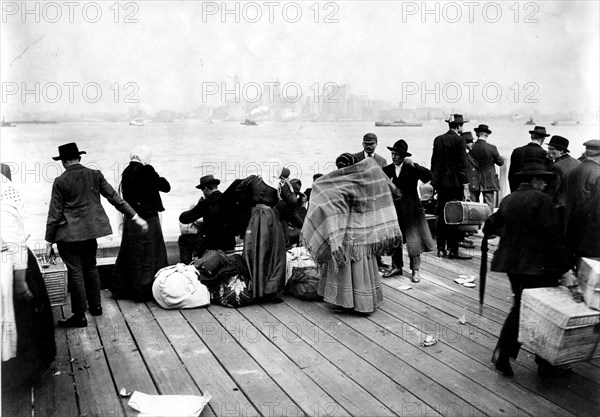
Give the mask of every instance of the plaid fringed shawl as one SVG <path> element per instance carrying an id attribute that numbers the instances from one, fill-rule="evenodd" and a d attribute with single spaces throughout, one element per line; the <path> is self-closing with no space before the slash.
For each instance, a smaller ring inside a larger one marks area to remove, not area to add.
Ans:
<path id="1" fill-rule="evenodd" d="M 401 232 L 386 175 L 374 160 L 368 158 L 347 168 L 339 169 L 318 179 L 313 185 L 309 209 L 302 230 L 302 240 L 318 266 L 325 266 L 331 262 L 334 270 L 352 260 L 360 260 L 365 254 L 382 254 L 401 243 Z"/>

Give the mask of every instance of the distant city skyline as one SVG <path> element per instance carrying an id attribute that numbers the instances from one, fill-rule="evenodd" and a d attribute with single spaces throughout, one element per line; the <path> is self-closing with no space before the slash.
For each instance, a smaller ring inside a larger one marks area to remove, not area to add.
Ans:
<path id="1" fill-rule="evenodd" d="M 599 1 L 489 2 L 271 2 L 184 2 L 139 1 L 120 3 L 75 2 L 71 3 L 3 2 L 1 44 L 2 114 L 6 117 L 26 113 L 125 113 L 136 107 L 153 114 L 163 109 L 182 113 L 201 105 L 227 105 L 222 93 L 237 89 L 248 98 L 270 95 L 276 87 L 303 101 L 337 89 L 336 95 L 362 97 L 411 108 L 423 107 L 457 109 L 464 112 L 543 113 L 598 112 L 600 84 Z M 351 86 L 349 94 L 339 90 L 344 86 Z"/>

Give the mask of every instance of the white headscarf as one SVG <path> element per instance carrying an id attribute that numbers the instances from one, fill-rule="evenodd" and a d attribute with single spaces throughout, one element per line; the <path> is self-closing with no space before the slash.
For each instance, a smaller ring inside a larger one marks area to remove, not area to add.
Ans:
<path id="1" fill-rule="evenodd" d="M 150 148 L 144 145 L 140 145 L 133 148 L 130 152 L 130 161 L 136 161 L 145 165 L 150 164 L 152 155 Z"/>
<path id="2" fill-rule="evenodd" d="M 273 188 L 278 189 L 280 184 L 280 177 L 283 167 L 282 161 L 278 158 L 270 158 L 263 164 L 262 169 L 262 178 L 265 183 Z"/>

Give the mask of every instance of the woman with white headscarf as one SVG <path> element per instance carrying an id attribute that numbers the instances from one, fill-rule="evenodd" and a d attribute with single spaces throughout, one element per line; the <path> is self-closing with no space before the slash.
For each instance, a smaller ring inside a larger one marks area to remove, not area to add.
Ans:
<path id="1" fill-rule="evenodd" d="M 131 219 L 124 219 L 122 240 L 110 288 L 115 298 L 131 299 L 139 302 L 152 300 L 152 286 L 155 273 L 160 269 L 168 265 L 166 248 L 158 214 L 164 210 L 159 192 L 169 192 L 171 188 L 169 182 L 158 174 L 150 164 L 151 152 L 147 146 L 139 146 L 131 150 L 129 164 L 123 173 L 121 183 L 123 198 L 148 224 L 148 232 L 144 233 L 134 223 Z"/>

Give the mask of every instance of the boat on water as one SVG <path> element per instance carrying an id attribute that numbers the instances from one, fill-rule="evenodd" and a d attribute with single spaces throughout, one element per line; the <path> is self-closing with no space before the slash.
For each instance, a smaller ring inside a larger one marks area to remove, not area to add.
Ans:
<path id="1" fill-rule="evenodd" d="M 1 122 L 1 127 L 15 127 L 16 125 L 17 124 L 10 122 L 6 122 L 3 118 Z"/>
<path id="2" fill-rule="evenodd" d="M 570 120 L 566 120 L 560 121 L 556 120 L 550 123 L 553 126 L 559 126 L 557 125 L 564 126 L 572 126 L 579 125 L 582 123 L 579 121 Z"/>
<path id="3" fill-rule="evenodd" d="M 246 119 L 242 122 L 240 122 L 241 125 L 250 126 L 257 126 L 257 122 L 254 121 L 250 119 Z"/>
<path id="4" fill-rule="evenodd" d="M 525 121 L 525 125 L 536 125 L 536 124 L 532 117 L 530 115 L 530 119 L 526 122 Z"/>
<path id="5" fill-rule="evenodd" d="M 130 126 L 144 126 L 148 121 L 149 120 L 135 119 L 133 121 L 132 119 L 129 123 Z"/>
<path id="6" fill-rule="evenodd" d="M 407 122 L 403 120 L 397 120 L 395 121 L 376 121 L 375 124 L 376 127 L 422 127 L 422 123 L 418 122 Z"/>

